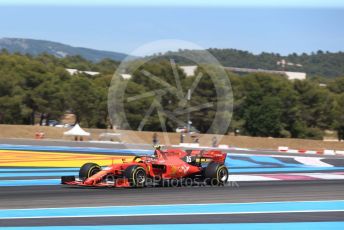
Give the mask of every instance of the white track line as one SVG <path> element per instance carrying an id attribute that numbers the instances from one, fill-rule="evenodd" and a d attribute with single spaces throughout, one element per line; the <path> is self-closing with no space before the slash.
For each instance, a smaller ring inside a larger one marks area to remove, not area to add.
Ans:
<path id="1" fill-rule="evenodd" d="M 265 176 L 251 175 L 229 175 L 228 181 L 233 181 L 237 182 L 244 181 L 280 181 L 280 179 Z"/>
<path id="2" fill-rule="evenodd" d="M 307 157 L 295 157 L 294 159 L 299 162 L 305 165 L 311 166 L 324 167 L 332 167 L 334 166 L 321 161 L 324 158 L 319 158 L 313 157 L 315 158 L 311 157 L 313 158 Z"/>
<path id="3" fill-rule="evenodd" d="M 294 173 L 291 175 L 300 175 L 305 176 L 314 177 L 318 179 L 333 180 L 344 180 L 344 175 L 328 173 Z"/>

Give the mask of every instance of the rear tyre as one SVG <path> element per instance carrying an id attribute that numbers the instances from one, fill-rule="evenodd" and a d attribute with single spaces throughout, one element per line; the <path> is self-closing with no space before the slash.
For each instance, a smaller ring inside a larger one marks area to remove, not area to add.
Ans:
<path id="1" fill-rule="evenodd" d="M 80 168 L 79 173 L 79 177 L 81 180 L 85 180 L 90 177 L 94 175 L 100 171 L 101 171 L 101 167 L 97 164 L 93 163 L 86 163 Z"/>
<path id="2" fill-rule="evenodd" d="M 205 169 L 204 175 L 206 183 L 209 185 L 217 185 L 217 186 L 226 184 L 227 183 L 229 174 L 228 171 L 227 167 L 223 164 L 218 163 L 214 162 L 210 162 L 206 168 Z"/>
<path id="3" fill-rule="evenodd" d="M 131 187 L 143 187 L 146 185 L 147 177 L 146 171 L 143 167 L 136 165 L 132 165 L 125 169 L 124 175 L 129 181 Z"/>

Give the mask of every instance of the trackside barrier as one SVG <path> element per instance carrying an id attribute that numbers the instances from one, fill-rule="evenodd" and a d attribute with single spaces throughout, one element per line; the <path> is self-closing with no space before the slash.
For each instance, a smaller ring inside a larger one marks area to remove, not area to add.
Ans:
<path id="1" fill-rule="evenodd" d="M 344 155 L 344 151 L 343 151 L 338 150 L 334 152 L 339 155 Z"/>
<path id="2" fill-rule="evenodd" d="M 229 146 L 224 144 L 220 144 L 219 146 L 218 144 L 218 148 L 223 149 L 229 149 Z"/>
<path id="3" fill-rule="evenodd" d="M 177 145 L 172 145 L 172 147 L 177 147 L 194 148 L 211 149 L 222 149 L 233 150 L 250 151 L 254 151 L 254 149 L 242 148 L 234 147 L 228 146 L 230 145 L 221 144 L 216 147 L 208 146 L 200 146 L 199 143 L 181 143 Z"/>
<path id="4" fill-rule="evenodd" d="M 292 153 L 308 154 L 312 154 L 329 155 L 335 155 L 337 154 L 344 155 L 344 151 L 336 150 L 328 150 L 328 149 L 317 151 L 313 150 L 299 149 L 290 149 L 289 147 L 285 146 L 279 146 L 278 149 L 279 152 Z"/>
<path id="5" fill-rule="evenodd" d="M 340 150 L 328 150 L 328 149 L 316 151 L 316 150 L 296 149 L 290 149 L 289 147 L 285 146 L 279 146 L 278 148 L 278 152 L 290 153 L 301 154 L 306 154 L 333 155 L 344 155 L 344 151 Z M 178 145 L 172 145 L 173 147 L 177 147 L 196 148 L 215 149 L 224 149 L 237 150 L 252 151 L 253 149 L 230 147 L 229 145 L 221 144 L 216 147 L 204 146 L 200 146 L 200 144 L 198 143 L 181 143 Z"/>
<path id="6" fill-rule="evenodd" d="M 335 151 L 333 150 L 324 150 L 324 155 L 335 155 Z"/>
<path id="7" fill-rule="evenodd" d="M 37 140 L 42 139 L 43 139 L 45 134 L 43 133 L 45 132 L 36 132 L 35 135 L 35 139 L 39 139 Z"/>
<path id="8" fill-rule="evenodd" d="M 195 148 L 200 147 L 199 143 L 180 143 L 179 146 L 182 147 L 195 147 L 193 148 L 197 147 Z"/>
<path id="9" fill-rule="evenodd" d="M 312 154 L 317 154 L 319 152 L 312 150 L 310 150 L 305 153 Z"/>
<path id="10" fill-rule="evenodd" d="M 283 146 L 279 146 L 278 149 L 278 151 L 285 152 L 289 150 L 289 147 Z"/>

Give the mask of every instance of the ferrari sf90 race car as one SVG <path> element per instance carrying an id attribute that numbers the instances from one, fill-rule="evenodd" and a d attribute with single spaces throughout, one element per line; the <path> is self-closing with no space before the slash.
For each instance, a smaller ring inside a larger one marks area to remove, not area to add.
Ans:
<path id="1" fill-rule="evenodd" d="M 87 163 L 82 166 L 79 171 L 79 178 L 77 179 L 73 176 L 65 176 L 61 178 L 61 183 L 68 185 L 88 186 L 95 187 L 143 187 L 150 183 L 158 184 L 162 185 L 167 182 L 174 181 L 186 181 L 193 182 L 195 181 L 212 185 L 224 185 L 228 179 L 228 170 L 224 163 L 226 158 L 227 154 L 217 150 L 192 150 L 170 149 L 164 150 L 156 149 L 153 155 L 149 155 L 137 156 L 129 161 L 123 158 L 121 163 L 108 166 L 103 168 L 94 163 Z"/>

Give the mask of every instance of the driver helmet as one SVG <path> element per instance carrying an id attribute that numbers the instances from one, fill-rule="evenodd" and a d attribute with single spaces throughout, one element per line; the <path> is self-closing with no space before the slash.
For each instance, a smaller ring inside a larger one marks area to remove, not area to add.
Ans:
<path id="1" fill-rule="evenodd" d="M 160 150 L 162 146 L 160 145 L 155 145 L 153 146 L 155 150 Z"/>

